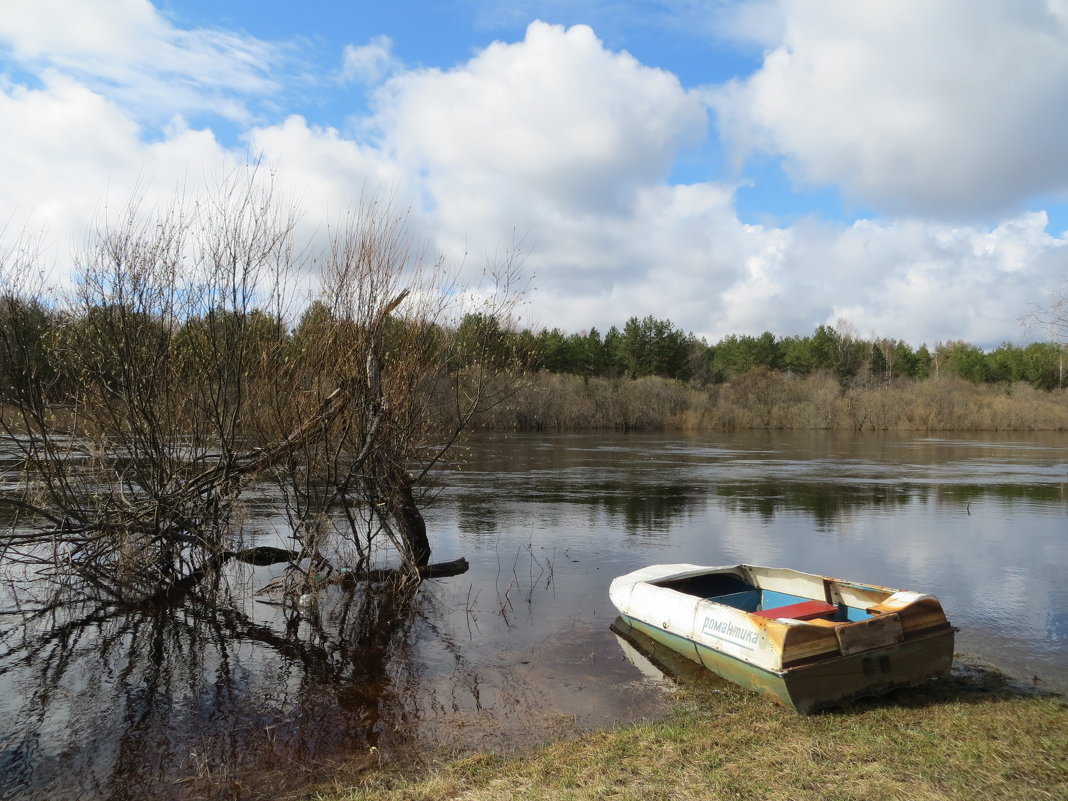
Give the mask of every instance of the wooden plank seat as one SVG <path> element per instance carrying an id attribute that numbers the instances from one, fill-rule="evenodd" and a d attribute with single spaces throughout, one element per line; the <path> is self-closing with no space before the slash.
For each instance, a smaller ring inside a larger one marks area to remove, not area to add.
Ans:
<path id="1" fill-rule="evenodd" d="M 781 606 L 770 609 L 754 612 L 754 615 L 770 619 L 786 618 L 800 620 L 808 620 L 825 617 L 838 611 L 837 606 L 823 601 L 815 600 L 808 601 Z"/>

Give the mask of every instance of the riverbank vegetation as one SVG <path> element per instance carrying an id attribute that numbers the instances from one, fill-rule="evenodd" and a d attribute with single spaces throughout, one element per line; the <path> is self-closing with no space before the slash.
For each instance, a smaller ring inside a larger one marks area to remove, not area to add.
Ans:
<path id="1" fill-rule="evenodd" d="M 467 366 L 522 353 L 530 372 L 515 397 L 478 421 L 483 427 L 504 430 L 678 429 L 695 431 L 747 429 L 930 430 L 1062 430 L 1068 428 L 1068 378 L 1065 371 L 1068 347 L 1050 342 L 1018 346 L 1007 342 L 989 352 L 964 342 L 939 343 L 932 349 L 897 340 L 861 339 L 847 329 L 821 325 L 810 336 L 730 335 L 712 346 L 678 329 L 668 320 L 630 318 L 621 331 L 613 326 L 603 338 L 596 329 L 569 336 L 558 330 L 509 332 L 484 315 L 466 315 L 460 328 L 483 333 L 481 352 L 467 356 L 462 347 L 457 354 Z"/>
<path id="2" fill-rule="evenodd" d="M 826 372 L 802 376 L 760 367 L 719 384 L 702 385 L 654 376 L 633 379 L 590 377 L 543 372 L 530 375 L 509 401 L 487 412 L 479 421 L 484 428 L 500 430 L 558 431 L 577 430 L 658 430 L 709 431 L 755 429 L 817 429 L 865 431 L 915 430 L 928 431 L 1027 431 L 1068 429 L 1068 389 L 1041 391 L 1025 383 L 1003 384 L 976 384 L 957 377 L 897 380 L 888 385 L 861 382 L 844 384 Z"/>
<path id="3" fill-rule="evenodd" d="M 850 430 L 999 431 L 1068 430 L 1068 390 L 1064 373 L 1066 347 L 1050 343 L 1005 344 L 990 352 L 959 342 L 915 349 L 901 341 L 863 340 L 820 325 L 810 337 L 730 336 L 711 346 L 683 333 L 667 321 L 631 318 L 621 331 L 564 335 L 559 330 L 515 331 L 494 314 L 469 313 L 451 325 L 441 318 L 413 322 L 410 315 L 383 318 L 384 357 L 405 360 L 400 370 L 411 376 L 403 402 L 416 407 L 425 429 L 435 428 L 450 441 L 464 427 L 506 431 L 816 429 Z M 177 385 L 189 392 L 204 390 L 182 376 L 214 376 L 216 386 L 228 375 L 243 378 L 242 434 L 282 430 L 278 399 L 322 398 L 322 371 L 357 362 L 344 338 L 356 330 L 344 305 L 344 280 L 338 278 L 323 296 L 292 318 L 258 305 L 187 316 L 164 327 L 148 313 L 104 296 L 83 298 L 81 307 L 61 309 L 10 292 L 3 300 L 0 341 L 7 343 L 0 363 L 8 418 L 31 388 L 47 401 L 64 394 L 88 367 L 71 359 L 87 348 L 111 355 L 116 364 L 91 363 L 98 381 L 114 383 L 120 363 L 178 364 Z M 125 309 L 143 330 L 137 348 L 124 353 L 93 338 L 116 336 L 114 317 Z M 197 399 L 188 397 L 175 424 L 188 426 Z M 157 391 L 155 384 L 140 383 L 144 390 Z"/>
<path id="4" fill-rule="evenodd" d="M 1028 695 L 1013 691 L 995 677 L 940 679 L 914 690 L 899 691 L 886 698 L 863 701 L 850 708 L 802 718 L 758 696 L 724 685 L 691 686 L 681 693 L 667 720 L 621 727 L 550 745 L 529 755 L 509 758 L 480 754 L 425 767 L 420 774 L 371 768 L 360 778 L 315 796 L 322 801 L 401 801 L 519 799 L 554 801 L 593 799 L 701 801 L 724 799 L 766 799 L 770 801 L 870 801 L 873 797 L 893 801 L 1058 800 L 1068 796 L 1068 707 L 1060 697 Z"/>

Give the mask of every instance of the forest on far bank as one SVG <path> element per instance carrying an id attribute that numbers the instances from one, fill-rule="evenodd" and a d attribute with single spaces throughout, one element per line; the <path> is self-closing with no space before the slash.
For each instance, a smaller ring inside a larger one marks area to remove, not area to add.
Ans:
<path id="1" fill-rule="evenodd" d="M 471 313 L 463 318 L 458 332 L 461 343 L 467 338 L 480 343 L 480 350 L 459 348 L 469 363 L 485 359 L 505 363 L 519 356 L 533 369 L 585 377 L 630 378 L 656 376 L 704 385 L 728 382 L 757 368 L 803 376 L 828 371 L 846 387 L 854 383 L 891 385 L 898 378 L 925 379 L 957 377 L 976 384 L 1025 383 L 1039 390 L 1063 389 L 1068 381 L 1065 371 L 1066 346 L 1048 341 L 1019 346 L 1007 342 L 989 351 L 963 341 L 940 342 L 930 349 L 925 343 L 914 349 L 908 342 L 895 339 L 858 337 L 845 326 L 819 325 L 811 335 L 778 337 L 768 330 L 758 336 L 730 334 L 713 345 L 679 329 L 668 319 L 630 317 L 621 330 L 613 326 L 602 336 L 596 328 L 580 333 L 567 334 L 558 329 L 507 331 L 494 318 Z M 496 349 L 485 350 L 486 342 L 497 343 Z"/>
<path id="2" fill-rule="evenodd" d="M 480 416 L 479 424 L 486 429 L 555 430 L 703 430 L 762 429 L 909 430 L 1068 430 L 1068 392 L 1065 373 L 1066 346 L 1054 343 L 1003 344 L 990 352 L 960 340 L 915 348 L 898 339 L 868 339 L 822 324 L 810 336 L 730 335 L 711 345 L 661 319 L 631 317 L 621 330 L 613 326 L 603 337 L 596 329 L 568 335 L 556 329 L 509 331 L 488 315 L 468 314 L 458 328 L 456 353 L 462 367 L 490 363 L 501 369 L 523 363 L 528 377 L 508 400 Z"/>
<path id="3" fill-rule="evenodd" d="M 441 373 L 423 383 L 428 417 L 447 427 L 456 423 L 458 399 L 485 390 L 486 376 L 497 375 L 499 401 L 481 408 L 470 422 L 475 428 L 501 430 L 723 430 L 755 428 L 865 430 L 1068 430 L 1068 380 L 1064 374 L 1066 347 L 1055 343 L 1004 344 L 990 351 L 958 341 L 914 348 L 902 340 L 865 338 L 822 324 L 809 336 L 730 335 L 711 345 L 663 319 L 631 317 L 621 329 L 566 334 L 557 329 L 515 330 L 491 314 L 465 314 L 454 327 L 439 324 L 418 335 L 425 345 L 448 353 Z M 119 361 L 99 362 L 109 350 L 117 320 L 137 331 L 136 340 L 152 344 L 153 360 L 189 362 L 191 344 L 205 328 L 228 340 L 222 355 L 243 354 L 239 378 L 249 386 L 271 384 L 281 367 L 319 358 L 347 323 L 321 302 L 312 303 L 292 322 L 259 308 L 229 314 L 166 321 L 112 304 L 79 311 L 63 310 L 9 295 L 0 304 L 0 395 L 7 408 L 33 384 L 44 403 L 77 379 L 68 363 L 72 342 L 80 342 L 94 358 L 104 386 L 113 385 L 128 366 Z M 404 317 L 396 317 L 385 328 L 384 357 L 388 371 L 392 342 L 408 339 Z M 203 362 L 182 369 L 214 370 Z"/>

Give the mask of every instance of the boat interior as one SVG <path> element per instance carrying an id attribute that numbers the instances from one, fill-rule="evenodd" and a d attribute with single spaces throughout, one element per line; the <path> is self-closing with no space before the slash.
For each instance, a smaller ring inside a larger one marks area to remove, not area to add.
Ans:
<path id="1" fill-rule="evenodd" d="M 744 567 L 737 571 L 715 572 L 653 582 L 658 586 L 725 605 L 757 616 L 773 619 L 783 618 L 816 622 L 825 621 L 835 623 L 851 622 L 869 619 L 874 615 L 867 609 L 886 599 L 892 592 L 885 589 L 781 569 Z"/>

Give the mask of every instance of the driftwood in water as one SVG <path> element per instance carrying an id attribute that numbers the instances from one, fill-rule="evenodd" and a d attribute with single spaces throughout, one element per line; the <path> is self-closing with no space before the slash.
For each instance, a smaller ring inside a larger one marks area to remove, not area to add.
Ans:
<path id="1" fill-rule="evenodd" d="M 256 566 L 266 566 L 285 562 L 294 563 L 300 559 L 300 554 L 295 551 L 269 546 L 255 546 L 238 552 L 224 551 L 219 555 L 209 558 L 204 565 L 177 579 L 135 603 L 121 606 L 136 606 L 140 608 L 151 608 L 159 606 L 168 606 L 181 601 L 188 593 L 198 586 L 211 571 L 217 571 L 223 563 L 231 559 Z"/>
<path id="2" fill-rule="evenodd" d="M 356 571 L 344 570 L 333 572 L 315 581 L 313 589 L 320 589 L 334 584 L 349 588 L 360 582 L 384 582 L 413 575 L 409 570 L 399 567 Z M 463 574 L 469 570 L 469 563 L 464 557 L 455 560 L 425 565 L 414 568 L 419 579 L 442 578 Z M 286 590 L 287 576 L 276 577 L 255 592 L 257 596 L 282 592 Z"/>
<path id="3" fill-rule="evenodd" d="M 286 562 L 297 562 L 301 557 L 300 552 L 269 546 L 256 546 L 237 552 L 225 552 L 224 556 L 248 564 L 259 566 L 264 566 Z"/>
<path id="4" fill-rule="evenodd" d="M 403 568 L 384 568 L 354 572 L 347 570 L 333 572 L 314 582 L 317 589 L 336 584 L 348 589 L 362 582 L 385 582 L 411 575 Z M 172 605 L 182 600 L 185 596 L 202 582 L 209 572 L 207 568 L 200 568 L 136 603 L 137 608 L 149 608 Z M 258 566 L 265 566 L 286 562 L 295 563 L 300 557 L 299 552 L 268 546 L 257 546 L 238 552 L 224 552 L 221 557 L 215 560 L 213 567 L 217 569 L 222 563 L 230 559 Z M 465 557 L 454 560 L 416 567 L 419 579 L 442 578 L 463 574 L 469 570 L 469 564 Z M 256 596 L 284 590 L 287 576 L 278 576 L 256 591 Z"/>
<path id="5" fill-rule="evenodd" d="M 463 574 L 469 570 L 469 562 L 462 557 L 453 561 L 422 565 L 417 568 L 419 577 L 423 579 L 448 577 Z M 373 582 L 386 581 L 404 574 L 404 570 L 400 568 L 392 569 L 379 569 L 357 572 L 342 572 L 340 576 L 341 583 L 347 585 L 362 581 L 369 581 Z"/>

